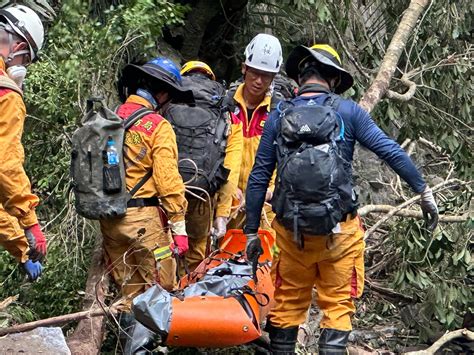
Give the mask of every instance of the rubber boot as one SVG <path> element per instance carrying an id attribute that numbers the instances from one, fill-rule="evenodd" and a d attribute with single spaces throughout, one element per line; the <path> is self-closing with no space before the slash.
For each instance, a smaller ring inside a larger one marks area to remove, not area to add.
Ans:
<path id="1" fill-rule="evenodd" d="M 141 355 L 148 354 L 158 346 L 158 343 L 154 341 L 155 333 L 151 331 L 140 323 L 130 314 L 123 316 L 122 315 L 121 324 L 123 330 L 121 338 L 125 340 L 124 342 L 122 339 L 123 349 L 124 349 L 123 354 L 126 355 Z"/>
<path id="2" fill-rule="evenodd" d="M 344 331 L 333 329 L 326 328 L 322 328 L 320 334 L 319 343 L 319 355 L 347 355 L 347 345 L 350 331 Z"/>
<path id="3" fill-rule="evenodd" d="M 295 350 L 298 332 L 298 326 L 287 328 L 279 328 L 274 326 L 269 322 L 267 322 L 265 329 L 269 334 L 270 340 L 270 350 L 272 354 L 281 355 L 286 355 L 295 354 Z"/>

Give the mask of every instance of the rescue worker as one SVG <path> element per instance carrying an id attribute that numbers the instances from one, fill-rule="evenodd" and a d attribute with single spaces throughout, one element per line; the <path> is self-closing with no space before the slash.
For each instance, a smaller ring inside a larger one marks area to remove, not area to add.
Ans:
<path id="1" fill-rule="evenodd" d="M 273 79 L 279 71 L 283 61 L 281 44 L 277 38 L 271 35 L 260 33 L 254 37 L 245 49 L 245 60 L 241 69 L 244 81 L 237 89 L 231 100 L 235 105 L 234 113 L 243 126 L 243 135 L 244 139 L 242 161 L 236 198 L 239 211 L 229 223 L 228 229 L 241 229 L 245 223 L 245 195 L 249 175 L 254 162 L 264 125 L 272 108 L 272 92 L 271 87 Z M 265 212 L 262 216 L 261 227 L 275 234 L 270 225 L 274 215 L 270 208 L 265 207 Z M 267 203 L 272 198 L 273 184 L 268 189 L 266 199 Z"/>
<path id="2" fill-rule="evenodd" d="M 269 315 L 267 325 L 273 353 L 278 354 L 294 353 L 299 325 L 304 322 L 311 302 L 313 285 L 317 290 L 317 302 L 323 314 L 320 326 L 319 354 L 344 354 L 351 329 L 351 316 L 355 310 L 353 299 L 362 295 L 364 278 L 364 232 L 361 226 L 354 201 L 353 210 L 346 214 L 328 235 L 300 235 L 303 247 L 298 247 L 292 230 L 283 226 L 278 214 L 272 224 L 277 234 L 277 242 L 280 252 L 272 266 L 272 273 L 275 285 L 275 304 Z M 352 162 L 354 147 L 356 140 L 375 153 L 409 184 L 415 193 L 421 194 L 421 210 L 429 217 L 428 228 L 432 230 L 437 226 L 438 210 L 432 192 L 409 157 L 397 143 L 387 136 L 374 122 L 368 113 L 352 100 L 341 98 L 335 94 L 341 94 L 352 86 L 353 78 L 342 66 L 338 53 L 331 46 L 318 44 L 311 47 L 299 46 L 290 53 L 286 65 L 287 74 L 300 84 L 299 95 L 292 102 L 294 106 L 325 105 L 327 100 L 333 97 L 339 102 L 334 108 L 344 123 L 343 139 L 337 141 L 343 158 L 348 162 Z M 247 217 L 244 231 L 247 236 L 247 255 L 250 260 L 259 255 L 260 243 L 256 235 L 267 188 L 276 164 L 284 153 L 276 143 L 282 119 L 278 112 L 274 112 L 266 123 L 254 166 L 250 175 L 247 191 Z M 309 175 L 305 179 L 310 181 L 318 169 L 309 167 L 305 170 Z M 279 186 L 275 192 L 274 200 L 278 200 Z M 278 170 L 276 180 L 280 179 L 282 170 Z M 352 173 L 352 166 L 347 168 Z M 315 217 L 312 223 L 318 222 Z"/>
<path id="3" fill-rule="evenodd" d="M 3 154 L 0 165 L 0 243 L 19 263 L 28 276 L 30 281 L 34 281 L 41 275 L 42 269 L 41 260 L 46 255 L 47 249 L 46 239 L 41 230 L 35 211 L 40 199 L 32 193 L 30 182 L 24 170 L 24 152 L 21 141 L 26 114 L 22 88 L 28 65 L 37 58 L 38 52 L 42 47 L 44 39 L 44 28 L 39 16 L 31 9 L 22 5 L 14 5 L 0 10 L 0 150 Z"/>
<path id="4" fill-rule="evenodd" d="M 155 250 L 169 247 L 176 257 L 182 257 L 188 249 L 188 239 L 186 231 L 185 216 L 187 206 L 184 184 L 178 170 L 178 154 L 175 134 L 170 124 L 158 113 L 172 100 L 193 102 L 192 92 L 182 88 L 179 68 L 168 58 L 156 58 L 140 66 L 132 64 L 125 66 L 118 84 L 119 94 L 124 103 L 117 108 L 116 113 L 125 120 L 138 110 L 146 108 L 151 112 L 137 121 L 126 131 L 124 145 L 124 161 L 126 169 L 126 183 L 128 191 L 140 186 L 129 202 L 126 215 L 120 219 L 100 220 L 105 253 L 113 278 L 121 289 L 122 299 L 119 308 L 122 312 L 120 321 L 123 331 L 120 336 L 126 338 L 124 354 L 132 354 L 153 347 L 154 333 L 136 321 L 130 312 L 132 299 L 157 282 L 169 292 L 176 286 L 176 261 L 172 258 L 167 258 L 157 263 L 154 254 Z"/>
<path id="5" fill-rule="evenodd" d="M 213 217 L 213 226 L 211 230 L 211 234 L 218 239 L 223 237 L 226 233 L 228 220 L 230 215 L 232 203 L 232 196 L 236 193 L 240 171 L 240 166 L 242 158 L 242 149 L 243 143 L 242 128 L 242 124 L 232 112 L 231 115 L 231 129 L 227 138 L 227 144 L 225 152 L 224 167 L 230 171 L 227 182 L 220 188 L 215 197 L 215 208 L 211 215 L 208 203 L 204 203 L 198 199 L 190 199 L 186 219 L 189 238 L 189 249 L 186 255 L 186 259 L 190 271 L 194 270 L 206 257 L 206 251 L 209 240 L 209 222 Z M 210 80 L 216 80 L 215 74 L 210 67 L 206 63 L 199 61 L 189 61 L 182 66 L 180 74 L 184 76 L 201 75 L 206 77 Z"/>
<path id="6" fill-rule="evenodd" d="M 105 253 L 111 267 L 111 272 L 115 281 L 121 288 L 123 299 L 123 309 L 129 312 L 132 299 L 153 284 L 155 280 L 156 265 L 153 250 L 170 244 L 173 251 L 177 248 L 181 256 L 188 250 L 188 240 L 185 224 L 185 216 L 187 204 L 184 194 L 184 185 L 177 167 L 177 149 L 175 136 L 171 125 L 157 112 L 172 99 L 192 100 L 192 93 L 181 88 L 181 78 L 179 70 L 171 60 L 164 58 L 156 58 L 141 66 L 130 64 L 124 68 L 119 86 L 119 90 L 127 100 L 117 110 L 117 114 L 125 120 L 138 109 L 148 108 L 151 112 L 136 122 L 126 133 L 124 145 L 127 189 L 131 190 L 151 171 L 151 177 L 145 181 L 129 202 L 126 215 L 118 220 L 100 220 L 104 241 Z M 171 291 L 176 285 L 175 277 L 176 263 L 172 257 L 161 261 L 157 277 L 161 286 Z M 168 232 L 166 226 L 168 220 L 172 236 Z M 160 213 L 160 202 L 166 215 Z"/>

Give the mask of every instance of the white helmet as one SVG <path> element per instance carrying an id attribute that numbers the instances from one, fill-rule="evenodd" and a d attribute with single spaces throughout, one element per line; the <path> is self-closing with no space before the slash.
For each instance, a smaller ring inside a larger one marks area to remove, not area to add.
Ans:
<path id="1" fill-rule="evenodd" d="M 278 73 L 283 61 L 281 44 L 277 38 L 268 34 L 260 33 L 254 37 L 250 43 L 247 46 L 244 53 L 246 58 L 245 65 L 260 70 L 274 73 Z"/>
<path id="2" fill-rule="evenodd" d="M 1 16 L 3 17 L 11 27 L 15 33 L 24 39 L 29 44 L 31 57 L 33 60 L 37 55 L 38 51 L 42 48 L 44 40 L 44 27 L 37 13 L 28 7 L 21 5 L 14 5 L 0 10 L 0 22 L 2 22 Z"/>

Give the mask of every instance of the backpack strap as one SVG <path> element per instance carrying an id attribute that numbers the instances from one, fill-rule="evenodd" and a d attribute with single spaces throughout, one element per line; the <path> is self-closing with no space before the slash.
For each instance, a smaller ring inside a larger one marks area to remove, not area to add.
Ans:
<path id="1" fill-rule="evenodd" d="M 126 119 L 124 121 L 124 129 L 127 130 L 137 121 L 147 115 L 150 114 L 154 113 L 154 111 L 145 107 L 139 109 L 133 113 Z"/>
<path id="2" fill-rule="evenodd" d="M 10 89 L 16 92 L 22 96 L 23 96 L 23 92 L 14 81 L 7 76 L 5 75 L 0 75 L 0 87 Z"/>
<path id="3" fill-rule="evenodd" d="M 124 120 L 124 126 L 125 132 L 137 121 L 145 116 L 149 114 L 154 113 L 154 111 L 145 107 L 143 107 L 131 114 L 128 118 Z M 129 192 L 130 198 L 133 198 L 134 194 L 152 177 L 153 171 L 151 168 L 145 175 Z M 119 107 L 117 107 L 115 112 L 117 113 Z"/>

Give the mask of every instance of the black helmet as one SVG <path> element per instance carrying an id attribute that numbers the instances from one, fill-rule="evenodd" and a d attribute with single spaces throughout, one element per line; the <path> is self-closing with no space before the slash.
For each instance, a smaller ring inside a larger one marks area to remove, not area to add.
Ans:
<path id="1" fill-rule="evenodd" d="M 311 48 L 301 45 L 293 49 L 291 53 L 290 53 L 286 62 L 286 71 L 289 77 L 298 82 L 298 78 L 302 65 L 308 61 L 308 59 L 314 59 L 320 63 L 336 69 L 340 74 L 341 80 L 334 90 L 336 94 L 341 94 L 350 88 L 353 84 L 353 78 L 351 74 L 341 66 L 342 64 L 339 55 L 331 46 L 324 44 L 314 44 Z"/>
<path id="2" fill-rule="evenodd" d="M 190 103 L 194 103 L 194 97 L 191 90 L 187 90 L 182 87 L 182 82 L 179 68 L 169 59 L 158 57 L 142 65 L 129 64 L 125 66 L 122 72 L 122 76 L 118 83 L 119 94 L 124 101 L 128 95 L 136 92 L 139 87 L 140 83 L 144 81 L 149 82 L 152 87 L 154 84 L 165 88 L 169 93 L 172 99 L 181 102 Z"/>

